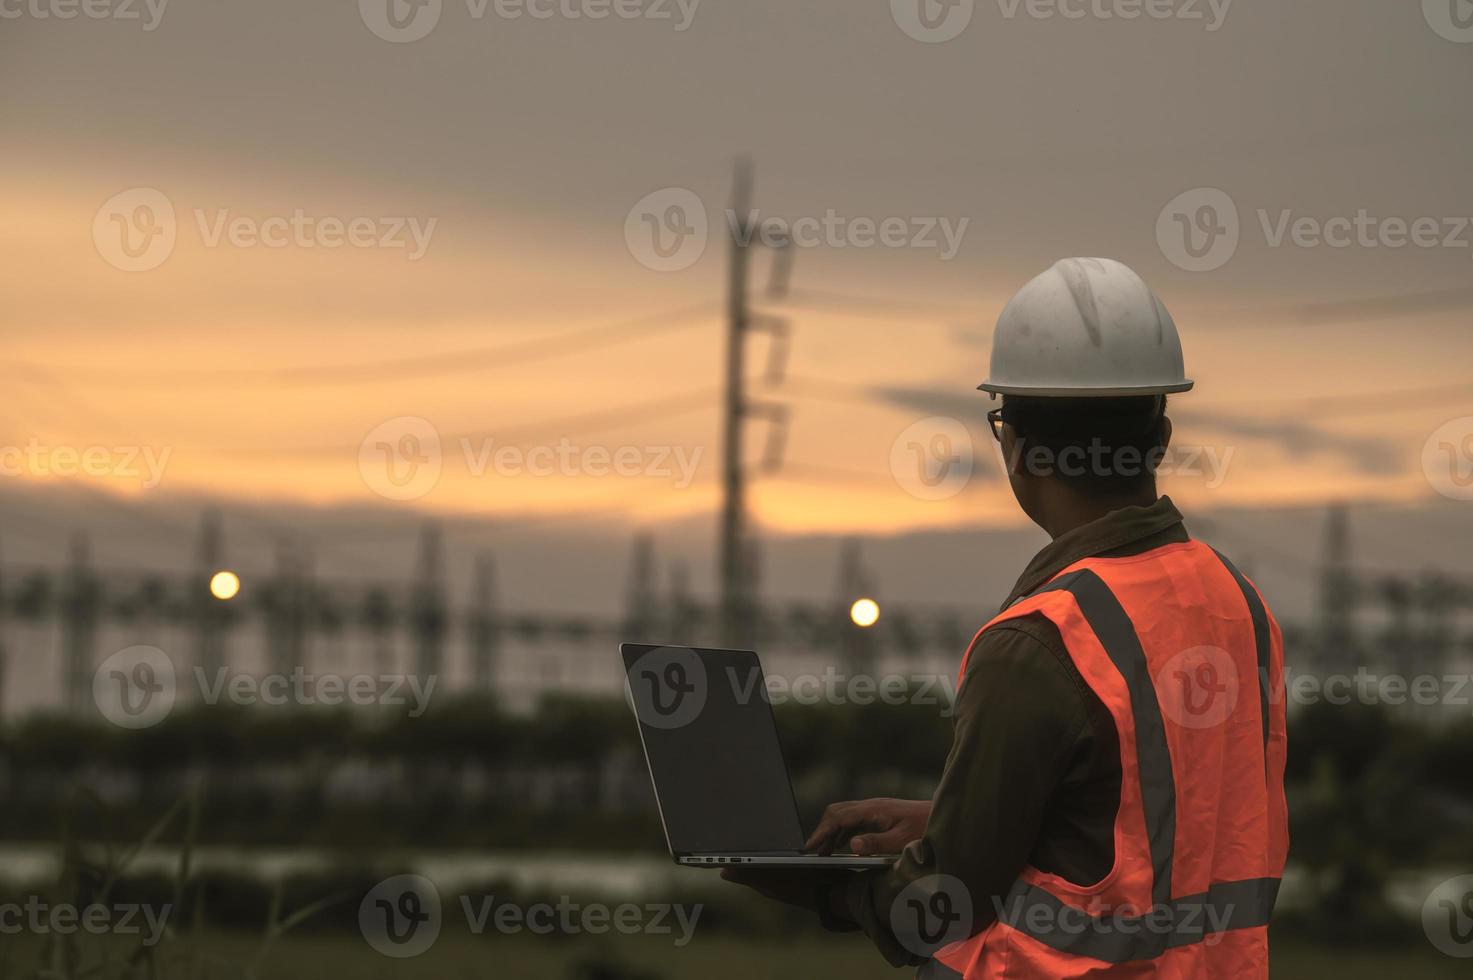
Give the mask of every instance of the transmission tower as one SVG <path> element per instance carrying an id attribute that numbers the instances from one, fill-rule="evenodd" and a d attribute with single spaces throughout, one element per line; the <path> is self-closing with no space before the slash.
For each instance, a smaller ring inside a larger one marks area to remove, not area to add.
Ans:
<path id="1" fill-rule="evenodd" d="M 729 215 L 728 283 L 722 467 L 722 505 L 719 528 L 718 579 L 720 590 L 720 642 L 737 647 L 751 646 L 755 627 L 755 569 L 751 567 L 754 551 L 747 537 L 745 496 L 747 476 L 743 432 L 748 418 L 764 418 L 769 424 L 763 466 L 770 472 L 780 467 L 788 418 L 786 405 L 749 398 L 746 390 L 745 359 L 747 334 L 756 329 L 772 335 L 765 383 L 778 384 L 784 371 L 789 330 L 785 319 L 750 311 L 749 283 L 752 245 L 774 244 L 777 253 L 767 291 L 770 298 L 785 295 L 792 262 L 792 241 L 756 220 L 752 208 L 753 166 L 743 158 L 736 165 Z"/>
<path id="2" fill-rule="evenodd" d="M 1351 566 L 1351 550 L 1347 508 L 1342 504 L 1334 504 L 1328 510 L 1323 554 L 1320 572 L 1319 609 L 1320 659 L 1325 667 L 1342 667 L 1356 661 L 1355 608 L 1358 599 L 1355 576 Z"/>

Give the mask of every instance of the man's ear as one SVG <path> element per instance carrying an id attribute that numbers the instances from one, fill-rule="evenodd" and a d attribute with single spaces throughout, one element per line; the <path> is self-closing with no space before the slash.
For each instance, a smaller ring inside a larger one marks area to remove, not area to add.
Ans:
<path id="1" fill-rule="evenodd" d="M 1162 417 L 1161 439 L 1160 443 L 1163 450 L 1169 446 L 1173 430 L 1171 420 L 1166 416 Z"/>

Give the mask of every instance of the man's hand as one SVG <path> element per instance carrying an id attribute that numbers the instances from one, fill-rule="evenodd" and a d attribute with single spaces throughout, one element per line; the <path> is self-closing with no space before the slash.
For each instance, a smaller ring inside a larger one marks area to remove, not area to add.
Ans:
<path id="1" fill-rule="evenodd" d="M 806 847 L 827 855 L 844 843 L 857 855 L 884 854 L 898 854 L 907 844 L 924 836 L 931 808 L 931 802 L 881 798 L 861 801 L 835 803 L 827 807 L 818 825 L 808 839 Z"/>

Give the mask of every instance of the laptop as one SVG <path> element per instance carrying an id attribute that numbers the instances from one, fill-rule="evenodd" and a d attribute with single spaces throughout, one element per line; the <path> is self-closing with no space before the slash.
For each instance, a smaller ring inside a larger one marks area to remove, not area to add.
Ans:
<path id="1" fill-rule="evenodd" d="M 805 841 L 760 662 L 754 651 L 677 647 L 624 643 L 620 648 L 626 672 L 626 693 L 634 711 L 668 847 L 677 864 L 697 866 L 743 866 L 824 869 L 885 867 L 894 862 L 895 856 L 821 855 L 804 849 Z"/>

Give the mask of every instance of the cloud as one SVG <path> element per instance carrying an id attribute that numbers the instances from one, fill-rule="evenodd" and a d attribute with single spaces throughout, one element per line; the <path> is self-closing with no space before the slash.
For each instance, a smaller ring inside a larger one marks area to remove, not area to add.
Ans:
<path id="1" fill-rule="evenodd" d="M 1382 438 L 1333 432 L 1310 423 L 1289 418 L 1261 418 L 1226 415 L 1219 411 L 1172 407 L 1169 413 L 1178 427 L 1213 431 L 1244 439 L 1261 441 L 1277 446 L 1292 455 L 1327 455 L 1344 460 L 1357 472 L 1379 475 L 1393 473 L 1400 468 L 1403 454 L 1394 442 Z"/>

